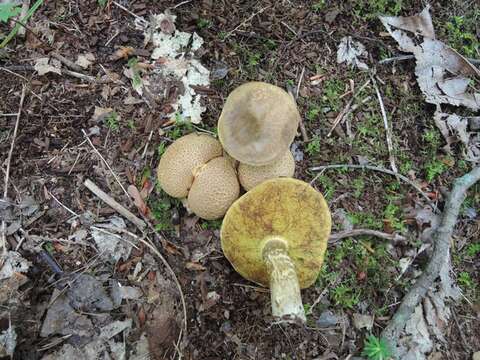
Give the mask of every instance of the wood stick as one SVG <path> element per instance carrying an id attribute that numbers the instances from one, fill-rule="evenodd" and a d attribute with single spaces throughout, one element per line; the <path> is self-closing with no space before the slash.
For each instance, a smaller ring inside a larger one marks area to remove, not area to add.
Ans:
<path id="1" fill-rule="evenodd" d="M 334 244 L 340 240 L 344 238 L 350 237 L 361 236 L 365 235 L 368 236 L 372 236 L 392 241 L 395 243 L 402 242 L 406 242 L 407 238 L 401 235 L 397 234 L 390 234 L 375 230 L 367 229 L 354 229 L 350 230 L 347 230 L 334 233 L 331 234 L 329 240 L 329 244 Z"/>
<path id="2" fill-rule="evenodd" d="M 102 190 L 94 183 L 91 180 L 87 179 L 84 182 L 85 187 L 86 187 L 93 193 L 112 208 L 131 222 L 135 225 L 141 230 L 145 230 L 146 226 L 145 222 L 136 216 L 124 207 L 109 195 Z"/>
<path id="3" fill-rule="evenodd" d="M 319 166 L 310 168 L 311 171 L 320 171 L 330 169 L 335 169 L 346 168 L 355 169 L 370 170 L 387 174 L 394 176 L 413 187 L 426 199 L 434 211 L 439 212 L 435 204 L 416 183 L 409 179 L 405 176 L 395 172 L 391 170 L 386 169 L 382 167 L 378 167 L 369 165 L 340 164 L 335 164 L 333 165 Z M 320 173 L 310 182 L 312 183 L 322 173 Z"/>
<path id="4" fill-rule="evenodd" d="M 11 161 L 14 148 L 22 111 L 25 95 L 26 90 L 26 86 L 23 84 L 22 89 L 21 96 L 15 124 L 10 148 L 8 154 L 6 162 L 6 167 L 4 185 L 3 200 L 7 202 L 8 194 L 8 187 Z M 6 246 L 6 221 L 2 219 L 1 228 L 1 236 L 0 245 L 2 249 L 2 254 L 6 255 L 7 251 Z"/>
<path id="5" fill-rule="evenodd" d="M 447 198 L 441 220 L 439 225 L 432 236 L 434 247 L 434 251 L 426 268 L 410 290 L 405 296 L 397 310 L 387 326 L 382 332 L 382 337 L 389 342 L 392 350 L 395 351 L 399 335 L 418 304 L 420 303 L 439 275 L 442 268 L 449 259 L 451 239 L 461 206 L 466 196 L 467 190 L 480 180 L 480 165 L 470 172 L 455 180 L 452 191 Z"/>

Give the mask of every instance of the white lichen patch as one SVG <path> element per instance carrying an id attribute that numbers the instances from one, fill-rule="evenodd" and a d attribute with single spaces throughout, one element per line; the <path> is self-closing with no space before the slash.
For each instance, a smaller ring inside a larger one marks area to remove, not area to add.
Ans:
<path id="1" fill-rule="evenodd" d="M 159 14 L 151 16 L 149 25 L 144 31 L 146 41 L 151 42 L 154 46 L 151 56 L 154 61 L 153 75 L 143 77 L 142 85 L 146 87 L 153 83 L 148 78 L 155 78 L 156 85 L 165 83 L 165 85 L 177 87 L 177 95 L 170 104 L 172 111 L 168 116 L 172 119 L 180 118 L 198 125 L 201 121 L 201 116 L 205 109 L 202 103 L 202 95 L 197 93 L 194 86 L 208 87 L 210 83 L 209 78 L 211 73 L 195 57 L 195 52 L 200 49 L 204 42 L 198 34 L 183 32 L 176 29 L 174 22 L 176 17 L 170 14 Z M 146 93 L 151 93 L 150 98 L 165 98 L 165 93 L 158 86 L 154 88 L 147 89 Z M 134 89 L 140 94 L 145 93 L 140 89 Z M 159 77 L 164 81 L 159 81 Z"/>

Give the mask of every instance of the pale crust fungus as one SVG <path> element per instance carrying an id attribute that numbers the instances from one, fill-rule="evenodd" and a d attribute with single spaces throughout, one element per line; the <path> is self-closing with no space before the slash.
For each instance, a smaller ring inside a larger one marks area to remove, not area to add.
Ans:
<path id="1" fill-rule="evenodd" d="M 280 157 L 287 151 L 295 136 L 300 119 L 299 113 L 293 98 L 281 88 L 273 85 L 261 82 L 249 82 L 238 87 L 228 96 L 218 122 L 218 129 L 219 139 L 227 153 L 242 163 L 256 166 L 268 164 Z"/>
<path id="2" fill-rule="evenodd" d="M 198 216 L 207 220 L 212 220 L 221 218 L 232 204 L 239 197 L 240 188 L 236 173 L 229 160 L 224 157 L 218 157 L 209 161 L 209 162 L 197 169 L 192 186 L 189 191 L 187 200 L 188 208 Z"/>
<path id="3" fill-rule="evenodd" d="M 288 178 L 279 178 L 265 181 L 236 200 L 226 213 L 221 230 L 221 243 L 224 254 L 238 273 L 247 279 L 261 285 L 270 287 L 273 316 L 284 321 L 307 321 L 301 299 L 300 289 L 309 287 L 314 283 L 322 265 L 331 229 L 331 216 L 326 202 L 321 194 L 304 181 Z"/>
<path id="4" fill-rule="evenodd" d="M 193 172 L 195 168 L 204 164 L 210 160 L 217 157 L 222 156 L 222 146 L 216 139 L 206 134 L 191 133 L 178 139 L 168 147 L 162 156 L 157 171 L 157 177 L 161 187 L 168 195 L 178 198 L 185 198 L 194 180 Z"/>
<path id="5" fill-rule="evenodd" d="M 269 164 L 260 166 L 256 166 L 240 163 L 238 167 L 238 175 L 240 183 L 245 190 L 249 190 L 265 181 L 269 179 L 281 177 L 293 177 L 295 170 L 295 161 L 291 153 L 288 149 L 281 157 Z"/>

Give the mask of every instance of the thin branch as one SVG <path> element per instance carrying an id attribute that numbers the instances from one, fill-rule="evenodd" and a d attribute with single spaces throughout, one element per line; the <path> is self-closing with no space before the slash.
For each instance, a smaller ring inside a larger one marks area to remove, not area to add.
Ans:
<path id="1" fill-rule="evenodd" d="M 45 187 L 46 190 L 49 195 L 62 207 L 68 212 L 74 216 L 77 217 L 81 216 L 69 208 L 61 202 Z"/>
<path id="2" fill-rule="evenodd" d="M 384 59 L 379 61 L 378 64 L 386 64 L 397 61 L 401 61 L 414 59 L 416 57 L 413 55 L 401 55 L 399 56 L 393 57 Z M 480 59 L 466 58 L 470 63 L 478 66 L 479 64 L 480 66 Z"/>
<path id="3" fill-rule="evenodd" d="M 121 9 L 129 14 L 134 17 L 145 26 L 148 26 L 149 24 L 144 18 L 137 15 L 122 5 L 115 1 L 112 1 L 112 3 Z"/>
<path id="4" fill-rule="evenodd" d="M 353 229 L 351 230 L 346 230 L 331 234 L 329 240 L 329 244 L 334 244 L 343 238 L 359 236 L 372 236 L 392 241 L 395 243 L 400 243 L 398 242 L 405 243 L 407 240 L 407 238 L 401 235 L 397 234 L 390 234 L 375 230 L 367 229 Z"/>
<path id="5" fill-rule="evenodd" d="M 78 72 L 82 72 L 83 70 L 83 68 L 77 64 L 61 55 L 61 54 L 55 52 L 51 52 L 50 55 L 51 56 L 56 59 L 69 68 L 74 71 Z"/>
<path id="6" fill-rule="evenodd" d="M 91 180 L 87 179 L 84 182 L 85 187 L 86 187 L 93 193 L 103 201 L 135 225 L 142 231 L 146 228 L 145 222 L 136 216 L 124 207 L 109 195 L 102 190 L 94 183 Z"/>
<path id="7" fill-rule="evenodd" d="M 10 172 L 11 161 L 14 148 L 22 111 L 26 90 L 26 86 L 23 84 L 20 101 L 13 133 L 11 144 L 7 158 L 6 163 L 6 168 L 4 184 L 3 200 L 7 202 L 8 194 L 8 187 Z M 2 248 L 2 254 L 5 255 L 7 251 L 6 246 L 6 222 L 2 218 L 1 233 L 1 240 L 0 245 Z"/>
<path id="8" fill-rule="evenodd" d="M 232 30 L 230 31 L 223 37 L 222 41 L 224 41 L 229 37 L 237 30 L 241 27 L 243 26 L 250 21 L 256 16 L 260 14 L 266 10 L 267 9 L 271 7 L 270 5 L 266 7 L 265 7 L 254 13 L 242 22 Z"/>
<path id="9" fill-rule="evenodd" d="M 399 336 L 417 305 L 421 302 L 425 295 L 439 275 L 442 268 L 448 260 L 450 256 L 450 245 L 453 232 L 460 210 L 468 189 L 480 180 L 480 166 L 475 168 L 470 172 L 455 180 L 452 191 L 447 198 L 439 226 L 432 236 L 434 247 L 433 253 L 427 266 L 423 273 L 403 299 L 399 307 L 387 326 L 382 333 L 382 337 L 390 343 L 392 349 L 396 349 L 397 341 Z"/>
<path id="10" fill-rule="evenodd" d="M 182 305 L 184 314 L 184 333 L 186 337 L 187 331 L 187 311 L 184 294 L 181 286 L 175 273 L 167 261 L 157 248 L 149 241 L 143 240 L 145 239 L 140 238 L 139 240 L 148 247 L 149 247 L 152 252 L 159 257 L 162 262 L 169 272 L 171 273 L 175 283 L 179 291 L 181 298 Z M 180 337 L 183 335 L 181 334 L 178 336 Z"/>
<path id="11" fill-rule="evenodd" d="M 354 169 L 369 170 L 373 171 L 380 172 L 394 176 L 413 187 L 421 195 L 425 198 L 432 207 L 434 211 L 438 211 L 437 207 L 427 195 L 416 183 L 409 179 L 405 176 L 390 170 L 381 167 L 377 167 L 369 165 L 364 165 L 342 164 L 337 164 L 333 165 L 330 165 L 313 167 L 308 170 L 315 171 L 320 171 L 330 169 L 338 169 L 345 168 Z M 318 175 L 313 179 L 315 180 Z"/>
<path id="12" fill-rule="evenodd" d="M 110 171 L 113 176 L 121 188 L 128 198 L 130 198 L 130 195 L 121 183 L 119 179 L 108 163 L 91 141 L 84 129 L 82 129 L 82 133 L 83 133 L 85 138 L 94 151 L 101 159 Z"/>
<path id="13" fill-rule="evenodd" d="M 383 120 L 386 133 L 386 138 L 389 155 L 390 165 L 392 169 L 396 174 L 398 171 L 395 161 L 394 155 L 391 129 L 388 123 L 388 120 L 383 100 L 375 79 L 370 73 L 370 77 L 376 93 L 379 103 Z"/>

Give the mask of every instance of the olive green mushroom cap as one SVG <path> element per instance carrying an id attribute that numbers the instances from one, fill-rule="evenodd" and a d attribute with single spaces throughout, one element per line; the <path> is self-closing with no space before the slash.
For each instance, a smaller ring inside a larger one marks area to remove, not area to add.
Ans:
<path id="1" fill-rule="evenodd" d="M 300 116 L 296 105 L 292 97 L 280 87 L 261 82 L 249 82 L 238 87 L 228 96 L 218 122 L 218 132 L 220 141 L 227 152 L 234 158 L 242 163 L 256 166 L 268 164 L 284 154 L 288 149 L 294 138 L 300 120 Z"/>
<path id="2" fill-rule="evenodd" d="M 256 166 L 240 163 L 238 167 L 238 175 L 240 183 L 243 187 L 247 191 L 269 179 L 281 177 L 293 177 L 295 170 L 295 161 L 291 153 L 288 149 L 283 156 L 266 165 Z"/>
<path id="3" fill-rule="evenodd" d="M 182 198 L 186 197 L 194 179 L 193 173 L 196 167 L 203 165 L 212 159 L 222 155 L 222 147 L 218 140 L 207 134 L 191 133 L 178 139 L 168 147 L 162 156 L 157 171 L 157 175 L 161 188 L 168 194 L 173 197 Z"/>
<path id="4" fill-rule="evenodd" d="M 199 217 L 208 220 L 218 219 L 224 216 L 227 210 L 231 205 L 239 196 L 240 188 L 236 173 L 232 166 L 230 161 L 224 157 L 218 157 L 211 160 L 204 165 L 196 169 L 194 176 L 195 176 L 193 183 L 188 194 L 188 208 Z"/>
<path id="5" fill-rule="evenodd" d="M 224 254 L 238 273 L 247 279 L 264 286 L 269 286 L 270 275 L 263 259 L 263 248 L 266 242 L 273 237 L 281 237 L 287 244 L 288 254 L 294 264 L 301 289 L 308 287 L 315 282 L 323 261 L 326 248 L 331 229 L 331 216 L 327 204 L 322 195 L 308 184 L 300 180 L 288 178 L 279 178 L 265 181 L 248 192 L 234 202 L 225 215 L 221 230 L 221 243 Z"/>

